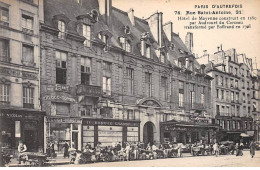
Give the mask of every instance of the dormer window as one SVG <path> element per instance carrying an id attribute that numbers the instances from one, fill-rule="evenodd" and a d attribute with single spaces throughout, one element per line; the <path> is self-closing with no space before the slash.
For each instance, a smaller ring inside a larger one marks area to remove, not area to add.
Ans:
<path id="1" fill-rule="evenodd" d="M 160 57 L 160 61 L 163 63 L 165 63 L 165 57 L 166 59 L 165 53 L 162 52 Z"/>
<path id="2" fill-rule="evenodd" d="M 120 37 L 120 42 L 122 49 L 123 49 L 127 52 L 131 52 L 131 44 L 130 40 L 128 40 L 124 37 Z"/>
<path id="3" fill-rule="evenodd" d="M 175 50 L 175 46 L 172 42 L 171 45 L 169 47 L 173 52 Z"/>
<path id="4" fill-rule="evenodd" d="M 83 34 L 82 35 L 87 39 L 84 41 L 84 45 L 88 47 L 90 47 L 91 33 L 91 29 L 90 25 L 83 24 L 83 28 L 82 31 L 83 29 Z"/>
<path id="5" fill-rule="evenodd" d="M 130 30 L 129 26 L 125 26 L 124 29 L 124 33 L 126 34 L 130 34 Z"/>
<path id="6" fill-rule="evenodd" d="M 150 45 L 146 45 L 146 51 L 145 55 L 147 58 L 151 58 L 151 50 Z"/>
<path id="7" fill-rule="evenodd" d="M 91 13 L 92 19 L 95 21 L 99 20 L 98 19 L 98 12 L 96 10 L 92 10 Z"/>
<path id="8" fill-rule="evenodd" d="M 60 20 L 58 22 L 58 29 L 59 31 L 58 38 L 63 39 L 65 38 L 65 28 L 66 30 L 65 26 L 65 22 Z"/>

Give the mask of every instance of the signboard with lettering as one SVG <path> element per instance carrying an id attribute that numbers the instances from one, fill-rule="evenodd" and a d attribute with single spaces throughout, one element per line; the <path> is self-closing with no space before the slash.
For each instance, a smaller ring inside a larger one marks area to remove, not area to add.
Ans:
<path id="1" fill-rule="evenodd" d="M 123 121 L 121 120 L 122 121 L 108 120 L 97 120 L 83 119 L 83 124 L 86 125 L 95 125 L 110 126 L 122 126 L 135 127 L 139 126 L 140 123 L 138 122 Z"/>
<path id="2" fill-rule="evenodd" d="M 73 118 L 65 117 L 59 118 L 61 117 L 48 117 L 46 118 L 47 122 L 52 123 L 80 123 L 80 124 L 82 123 L 82 119 L 78 118 Z"/>
<path id="3" fill-rule="evenodd" d="M 98 97 L 102 96 L 102 90 L 100 86 L 84 85 L 78 85 L 77 88 L 77 94 L 79 95 L 90 96 L 94 97 Z"/>
<path id="4" fill-rule="evenodd" d="M 57 84 L 56 83 L 55 88 L 56 91 L 69 92 L 70 90 L 70 89 L 69 85 L 61 84 Z"/>
<path id="5" fill-rule="evenodd" d="M 45 95 L 43 98 L 43 100 L 55 100 L 53 101 L 58 100 L 60 100 L 68 102 L 72 102 L 75 103 L 76 101 L 74 98 L 66 96 L 60 95 Z"/>
<path id="6" fill-rule="evenodd" d="M 0 74 L 2 74 L 10 76 L 25 78 L 25 79 L 38 80 L 38 74 L 36 73 L 29 72 L 25 71 L 21 71 L 16 69 L 7 68 L 5 67 L 1 67 L 0 70 Z"/>

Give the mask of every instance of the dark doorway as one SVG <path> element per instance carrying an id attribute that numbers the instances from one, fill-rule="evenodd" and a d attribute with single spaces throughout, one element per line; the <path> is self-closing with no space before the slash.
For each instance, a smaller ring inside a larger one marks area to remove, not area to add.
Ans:
<path id="1" fill-rule="evenodd" d="M 154 144 L 154 124 L 152 122 L 149 122 L 145 123 L 143 131 L 143 140 L 145 145 L 149 143 L 152 145 Z"/>
<path id="2" fill-rule="evenodd" d="M 74 148 L 78 150 L 78 132 L 72 132 L 72 141 L 74 144 Z"/>
<path id="3" fill-rule="evenodd" d="M 37 151 L 36 147 L 37 149 L 36 142 L 37 144 L 36 138 L 37 140 L 36 132 L 33 130 L 25 130 L 24 133 L 24 142 L 26 145 L 28 153 L 29 152 L 35 152 Z"/>

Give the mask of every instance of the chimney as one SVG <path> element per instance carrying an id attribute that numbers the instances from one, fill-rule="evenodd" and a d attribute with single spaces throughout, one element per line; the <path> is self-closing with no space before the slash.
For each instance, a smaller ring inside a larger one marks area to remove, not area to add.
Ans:
<path id="1" fill-rule="evenodd" d="M 99 2 L 99 10 L 101 15 L 104 15 L 105 13 L 105 20 L 108 26 L 111 26 L 111 16 L 112 4 L 112 0 L 98 0 Z"/>
<path id="2" fill-rule="evenodd" d="M 128 12 L 128 16 L 131 22 L 133 27 L 135 26 L 134 14 L 134 10 L 135 9 L 131 8 L 130 9 Z"/>
<path id="3" fill-rule="evenodd" d="M 173 27 L 173 23 L 171 22 L 169 22 L 163 25 L 163 29 L 169 41 L 172 42 L 172 37 Z"/>
<path id="4" fill-rule="evenodd" d="M 149 17 L 148 19 L 148 23 L 152 33 L 159 46 L 160 49 L 162 46 L 162 33 L 163 29 L 162 26 L 163 28 L 162 22 L 163 24 L 163 13 L 161 12 L 156 12 L 156 13 Z"/>
<path id="5" fill-rule="evenodd" d="M 193 33 L 189 32 L 187 32 L 185 39 L 185 44 L 189 51 L 192 52 L 193 52 Z"/>

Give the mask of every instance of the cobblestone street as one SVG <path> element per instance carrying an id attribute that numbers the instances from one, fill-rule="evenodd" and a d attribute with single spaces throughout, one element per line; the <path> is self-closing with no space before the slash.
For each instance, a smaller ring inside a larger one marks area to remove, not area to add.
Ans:
<path id="1" fill-rule="evenodd" d="M 253 159 L 250 156 L 249 150 L 245 150 L 243 156 L 239 156 L 237 157 L 234 155 L 220 155 L 219 157 L 211 156 L 203 156 L 191 157 L 190 154 L 184 154 L 184 158 L 170 158 L 166 159 L 146 160 L 139 161 L 117 162 L 105 162 L 88 164 L 76 165 L 59 165 L 64 167 L 71 166 L 78 166 L 99 167 L 105 166 L 108 167 L 124 167 L 122 166 L 131 167 L 169 167 L 173 166 L 178 167 L 198 167 L 202 166 L 217 167 L 232 167 L 236 166 L 241 167 L 245 166 L 249 167 L 253 167 L 260 166 L 260 151 L 256 151 L 256 155 Z"/>

